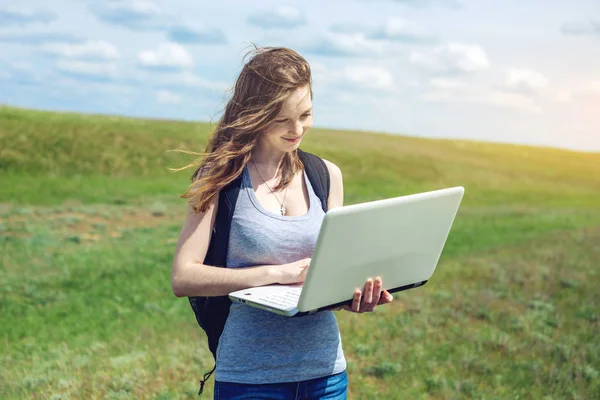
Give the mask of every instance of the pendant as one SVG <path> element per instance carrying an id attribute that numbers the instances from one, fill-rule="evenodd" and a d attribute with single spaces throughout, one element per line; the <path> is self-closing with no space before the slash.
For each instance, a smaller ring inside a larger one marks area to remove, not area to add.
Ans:
<path id="1" fill-rule="evenodd" d="M 286 208 L 283 206 L 281 206 L 280 211 L 282 216 L 284 216 L 286 213 Z"/>

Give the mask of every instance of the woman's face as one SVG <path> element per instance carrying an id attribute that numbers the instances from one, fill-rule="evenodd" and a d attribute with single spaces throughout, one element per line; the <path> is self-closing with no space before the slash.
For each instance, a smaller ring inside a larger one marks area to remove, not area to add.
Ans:
<path id="1" fill-rule="evenodd" d="M 269 129 L 262 134 L 259 140 L 259 145 L 264 148 L 286 152 L 290 152 L 298 148 L 303 137 L 313 123 L 311 94 L 309 86 L 305 86 L 295 90 L 283 104 L 280 112 Z"/>

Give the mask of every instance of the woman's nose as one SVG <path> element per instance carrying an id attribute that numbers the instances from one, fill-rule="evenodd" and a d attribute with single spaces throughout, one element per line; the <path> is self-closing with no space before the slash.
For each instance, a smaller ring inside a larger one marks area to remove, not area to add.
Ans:
<path id="1" fill-rule="evenodd" d="M 303 126 L 301 122 L 302 121 L 296 121 L 294 125 L 294 134 L 295 132 L 296 136 L 300 136 L 303 132 Z"/>

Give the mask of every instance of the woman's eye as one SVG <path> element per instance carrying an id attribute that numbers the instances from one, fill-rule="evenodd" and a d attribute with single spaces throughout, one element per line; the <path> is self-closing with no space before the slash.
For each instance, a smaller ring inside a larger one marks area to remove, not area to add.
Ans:
<path id="1" fill-rule="evenodd" d="M 276 123 L 280 124 L 284 123 L 288 121 L 288 119 L 281 119 L 279 120 L 275 120 Z M 311 117 L 311 113 L 306 113 L 308 114 L 304 114 L 300 117 L 304 119 L 309 117 L 310 115 Z"/>

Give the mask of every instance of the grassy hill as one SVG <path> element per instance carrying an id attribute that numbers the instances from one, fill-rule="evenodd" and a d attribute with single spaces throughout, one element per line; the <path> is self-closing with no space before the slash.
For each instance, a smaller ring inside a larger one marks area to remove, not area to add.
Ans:
<path id="1" fill-rule="evenodd" d="M 426 287 L 397 295 L 394 303 L 369 316 L 337 312 L 349 366 L 351 398 L 600 398 L 600 297 L 598 293 L 600 249 L 600 155 L 544 148 L 313 129 L 301 147 L 336 163 L 343 169 L 347 204 L 457 185 L 465 186 L 465 198 L 436 273 Z M 0 115 L 0 353 L 0 398 L 195 398 L 197 382 L 212 361 L 186 300 L 174 298 L 170 291 L 170 263 L 186 205 L 178 196 L 184 191 L 191 171 L 169 172 L 168 167 L 181 167 L 193 159 L 167 150 L 202 151 L 211 128 L 209 124 L 46 112 L 0 107 Z"/>

